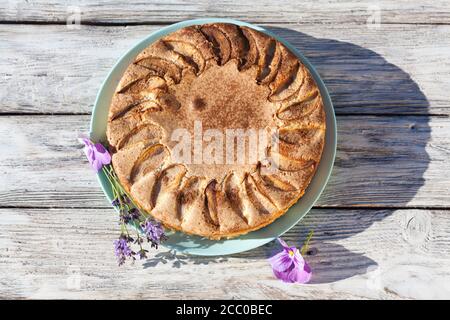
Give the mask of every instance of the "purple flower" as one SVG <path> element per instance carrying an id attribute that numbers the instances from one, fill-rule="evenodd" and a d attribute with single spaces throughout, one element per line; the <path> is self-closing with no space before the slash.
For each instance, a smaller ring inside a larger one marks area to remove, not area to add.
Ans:
<path id="1" fill-rule="evenodd" d="M 162 241 L 166 239 L 166 237 L 164 233 L 164 230 L 160 223 L 156 222 L 153 222 L 148 219 L 142 224 L 141 225 L 142 229 L 145 234 L 147 238 L 147 241 L 151 243 L 152 247 L 158 248 L 158 246 L 161 242 Z"/>
<path id="2" fill-rule="evenodd" d="M 132 239 L 122 234 L 119 238 L 119 239 L 114 241 L 115 254 L 117 258 L 119 266 L 123 264 L 125 261 L 127 257 L 133 257 L 134 253 L 131 249 L 128 244 L 128 242 L 132 241 Z"/>
<path id="3" fill-rule="evenodd" d="M 311 278 L 312 272 L 309 266 L 306 262 L 301 255 L 299 250 L 295 247 L 291 247 L 287 245 L 285 241 L 278 237 L 278 240 L 284 249 L 279 253 L 268 259 L 272 267 L 274 275 L 279 279 L 285 282 L 294 283 L 294 282 L 301 283 L 307 283 Z"/>
<path id="4" fill-rule="evenodd" d="M 138 220 L 141 214 L 139 210 L 136 208 L 131 208 L 129 211 L 129 215 L 132 220 Z"/>
<path id="5" fill-rule="evenodd" d="M 113 199 L 114 200 L 110 203 L 114 206 L 120 207 L 121 203 L 126 204 L 131 204 L 131 201 L 129 197 L 125 194 L 121 195 L 120 195 Z"/>
<path id="6" fill-rule="evenodd" d="M 93 143 L 88 137 L 82 136 L 78 140 L 85 145 L 84 151 L 89 162 L 91 166 L 96 172 L 100 171 L 103 166 L 111 163 L 111 156 L 109 153 L 101 143 Z"/>
<path id="7" fill-rule="evenodd" d="M 137 253 L 136 255 L 139 256 L 140 260 L 146 259 L 147 257 L 148 250 L 142 249 L 140 249 Z"/>
<path id="8" fill-rule="evenodd" d="M 118 198 L 116 198 L 110 203 L 114 206 L 119 206 L 120 204 L 120 202 Z"/>
<path id="9" fill-rule="evenodd" d="M 128 209 L 124 207 L 125 208 L 121 208 L 120 213 L 121 220 L 125 223 L 128 223 L 134 220 L 139 220 L 141 213 L 137 208 L 131 208 L 129 211 Z"/>

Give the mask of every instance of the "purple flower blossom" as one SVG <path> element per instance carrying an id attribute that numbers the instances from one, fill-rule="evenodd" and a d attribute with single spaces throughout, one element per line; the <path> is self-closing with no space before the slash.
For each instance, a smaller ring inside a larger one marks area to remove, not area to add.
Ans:
<path id="1" fill-rule="evenodd" d="M 129 197 L 125 194 L 115 197 L 111 203 L 114 206 L 119 206 L 122 204 L 120 203 L 126 204 L 130 204 L 132 203 Z"/>
<path id="2" fill-rule="evenodd" d="M 114 241 L 115 254 L 117 258 L 119 266 L 123 264 L 128 256 L 133 258 L 134 253 L 131 249 L 128 244 L 128 242 L 132 241 L 132 239 L 122 234 L 119 238 L 119 239 Z"/>
<path id="3" fill-rule="evenodd" d="M 136 254 L 138 257 L 139 255 L 140 260 L 148 258 L 147 257 L 148 250 L 142 249 L 140 249 Z"/>
<path id="4" fill-rule="evenodd" d="M 134 220 L 139 220 L 141 213 L 137 208 L 132 208 L 128 210 L 125 206 L 124 208 L 121 208 L 120 212 L 120 216 L 121 220 L 125 223 L 128 223 Z"/>
<path id="5" fill-rule="evenodd" d="M 150 242 L 152 247 L 158 248 L 158 246 L 162 241 L 166 239 L 166 237 L 164 233 L 164 230 L 160 223 L 156 222 L 153 222 L 148 219 L 142 224 L 141 225 L 142 229 L 145 234 L 147 238 L 148 242 Z"/>
<path id="6" fill-rule="evenodd" d="M 136 220 L 140 218 L 141 212 L 136 208 L 131 208 L 129 211 L 129 215 L 132 220 Z"/>
<path id="7" fill-rule="evenodd" d="M 93 143 L 88 137 L 82 136 L 78 140 L 85 145 L 84 151 L 89 162 L 91 166 L 96 172 L 100 171 L 103 166 L 111 163 L 111 156 L 109 153 L 101 143 Z"/>
<path id="8" fill-rule="evenodd" d="M 273 271 L 274 275 L 279 279 L 285 282 L 294 283 L 294 282 L 301 283 L 307 283 L 311 279 L 312 271 L 309 266 L 306 262 L 301 255 L 299 250 L 295 247 L 291 247 L 287 245 L 285 241 L 278 237 L 278 240 L 282 246 L 283 250 L 269 259 L 269 263 L 271 264 Z"/>
<path id="9" fill-rule="evenodd" d="M 114 206 L 119 206 L 120 204 L 119 198 L 116 198 L 110 203 Z"/>

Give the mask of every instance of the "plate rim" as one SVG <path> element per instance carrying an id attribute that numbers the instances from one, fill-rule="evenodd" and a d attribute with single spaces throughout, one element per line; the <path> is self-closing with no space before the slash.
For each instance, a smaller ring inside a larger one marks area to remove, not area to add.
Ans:
<path id="1" fill-rule="evenodd" d="M 320 197 L 328 182 L 334 166 L 337 146 L 337 127 L 336 118 L 332 101 L 326 86 L 316 69 L 300 51 L 284 39 L 265 28 L 242 21 L 233 19 L 219 18 L 203 18 L 183 21 L 166 26 L 154 31 L 133 45 L 124 53 L 120 57 L 109 71 L 106 77 L 102 83 L 96 97 L 94 104 L 90 122 L 90 136 L 94 141 L 104 137 L 106 131 L 100 134 L 96 133 L 96 127 L 101 110 L 99 106 L 104 95 L 107 95 L 108 85 L 116 76 L 117 71 L 124 60 L 134 57 L 140 52 L 139 47 L 147 46 L 167 34 L 188 26 L 210 23 L 229 23 L 241 26 L 246 26 L 262 32 L 281 42 L 289 48 L 305 65 L 311 73 L 319 88 L 324 104 L 327 126 L 324 148 L 319 166 L 304 194 L 288 211 L 269 225 L 241 236 L 234 238 L 222 240 L 222 243 L 248 239 L 240 239 L 246 236 L 262 231 L 278 221 L 278 223 L 304 199 L 307 194 L 313 196 L 309 202 L 297 215 L 294 221 L 276 231 L 276 235 L 250 241 L 250 244 L 241 248 L 232 247 L 221 250 L 218 241 L 208 240 L 214 242 L 219 247 L 214 249 L 204 248 L 194 248 L 184 247 L 174 244 L 162 243 L 163 247 L 187 254 L 203 256 L 220 256 L 234 254 L 254 249 L 268 243 L 281 236 L 300 222 L 309 212 Z M 102 172 L 96 174 L 99 183 L 106 198 L 111 202 L 110 191 L 105 183 L 105 179 Z M 311 185 L 319 179 L 319 170 L 324 176 L 315 193 L 311 195 Z M 325 163 L 323 159 L 325 152 L 329 160 Z M 183 237 L 192 237 L 184 233 L 177 232 Z"/>

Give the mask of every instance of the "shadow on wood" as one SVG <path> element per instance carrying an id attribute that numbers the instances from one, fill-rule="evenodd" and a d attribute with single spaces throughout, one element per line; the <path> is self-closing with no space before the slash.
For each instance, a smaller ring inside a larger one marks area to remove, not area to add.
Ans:
<path id="1" fill-rule="evenodd" d="M 207 265 L 211 263 L 219 263 L 227 261 L 227 257 L 203 257 L 190 255 L 186 254 L 178 253 L 174 250 L 168 250 L 170 251 L 160 252 L 156 253 L 153 257 L 147 260 L 143 264 L 144 268 L 155 267 L 160 264 L 171 264 L 175 268 L 180 268 L 184 265 L 189 263 L 195 265 Z"/>
<path id="2" fill-rule="evenodd" d="M 346 110 L 345 116 L 355 114 L 393 115 L 388 123 L 385 118 L 379 124 L 377 117 L 373 117 L 374 126 L 366 129 L 356 122 L 353 131 L 342 132 L 338 123 L 338 150 L 332 177 L 326 191 L 329 196 L 336 192 L 345 193 L 345 181 L 356 179 L 360 180 L 361 191 L 370 189 L 370 184 L 377 190 L 385 183 L 401 185 L 398 190 L 405 190 L 404 184 L 408 185 L 408 193 L 399 195 L 393 194 L 389 204 L 396 207 L 405 206 L 415 195 L 424 182 L 423 175 L 428 167 L 429 157 L 425 148 L 430 137 L 429 118 L 425 116 L 418 122 L 408 124 L 406 116 L 400 117 L 395 113 L 412 114 L 425 113 L 429 106 L 427 99 L 418 86 L 407 73 L 387 61 L 380 55 L 373 51 L 354 44 L 330 39 L 315 38 L 306 34 L 283 28 L 269 28 L 272 32 L 285 35 L 287 42 L 296 37 L 296 43 L 307 43 L 306 51 L 301 46 L 297 48 L 306 56 L 317 69 L 328 88 L 334 104 L 345 106 L 339 110 Z M 328 283 L 348 278 L 360 274 L 364 274 L 376 266 L 377 262 L 365 256 L 363 252 L 351 252 L 341 245 L 333 242 L 353 236 L 364 231 L 374 223 L 383 219 L 393 211 L 386 210 L 371 211 L 358 210 L 358 216 L 349 211 L 333 210 L 330 206 L 326 210 L 330 216 L 329 221 L 322 219 L 317 224 L 314 220 L 314 210 L 295 229 L 296 234 L 289 232 L 283 237 L 299 247 L 310 229 L 314 229 L 315 235 L 306 259 L 309 261 L 314 273 L 311 283 Z M 368 158 L 372 162 L 377 157 L 379 162 L 398 170 L 387 175 L 379 175 L 369 163 Z M 356 165 L 361 166 L 367 165 L 365 178 L 348 176 L 348 171 L 339 168 L 350 168 Z M 345 79 L 351 79 L 352 91 L 342 94 L 342 90 L 336 90 L 341 84 L 339 74 L 345 75 Z M 351 139 L 355 142 L 349 150 L 340 149 L 342 139 Z M 350 205 L 353 197 L 358 198 L 354 188 L 347 193 Z M 372 97 L 370 105 L 360 105 L 358 101 L 368 101 L 367 97 Z M 387 92 L 379 92 L 380 88 L 392 88 Z M 339 177 L 340 172 L 347 172 L 347 176 Z M 402 139 L 395 140 L 398 135 L 402 135 Z M 367 206 L 377 208 L 372 203 Z M 411 136 L 405 140 L 405 135 Z M 381 144 L 383 153 L 379 150 Z M 336 96 L 335 91 L 341 92 Z M 364 143 L 357 142 L 364 139 Z M 419 129 L 421 134 L 416 134 Z M 338 180 L 342 182 L 332 183 Z"/>
<path id="3" fill-rule="evenodd" d="M 329 283 L 366 273 L 376 269 L 378 263 L 366 256 L 364 252 L 353 252 L 335 242 L 357 235 L 392 213 L 392 210 L 383 210 L 387 207 L 398 208 L 407 205 L 424 183 L 423 175 L 428 166 L 429 157 L 425 148 L 430 137 L 429 118 L 425 116 L 413 119 L 407 115 L 426 114 L 429 104 L 426 97 L 409 75 L 398 67 L 388 62 L 380 55 L 373 51 L 350 43 L 329 39 L 315 38 L 306 34 L 284 28 L 267 28 L 276 34 L 282 34 L 287 41 L 306 44 L 297 47 L 316 67 L 329 90 L 334 104 L 339 105 L 340 117 L 355 118 L 354 126 L 345 130 L 338 125 L 338 150 L 332 177 L 318 204 L 321 209 L 313 209 L 298 225 L 282 237 L 292 245 L 300 247 L 310 229 L 314 230 L 314 237 L 306 257 L 313 270 L 313 277 L 311 283 Z M 175 269 L 187 264 L 200 264 L 219 263 L 227 259 L 222 257 L 194 257 L 171 251 L 158 254 L 143 264 L 145 268 L 170 263 Z M 230 256 L 230 258 L 265 259 L 280 249 L 277 243 L 273 242 L 261 248 Z M 339 194 L 340 198 L 344 197 L 349 206 L 361 206 L 359 210 L 333 210 L 335 202 L 332 194 Z M 377 196 L 375 190 L 384 191 L 383 185 L 389 186 L 390 190 L 398 186 L 399 194 L 394 193 L 388 199 L 385 194 L 380 194 L 380 206 L 372 199 Z M 373 163 L 382 164 L 392 169 L 379 173 Z M 370 127 L 357 121 L 361 115 L 367 115 Z M 346 87 L 353 89 L 348 92 L 342 91 L 342 78 L 347 80 Z M 350 168 L 355 168 L 353 176 L 348 174 Z M 322 215 L 330 215 L 330 219 L 324 219 Z M 370 190 L 370 202 L 368 200 L 367 190 Z M 320 215 L 321 219 L 315 219 L 315 215 Z M 361 195 L 354 191 L 361 190 Z"/>

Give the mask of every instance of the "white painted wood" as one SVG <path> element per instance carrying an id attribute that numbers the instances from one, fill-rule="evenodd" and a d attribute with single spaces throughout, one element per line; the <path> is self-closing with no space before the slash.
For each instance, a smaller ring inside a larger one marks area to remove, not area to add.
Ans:
<path id="1" fill-rule="evenodd" d="M 252 22 L 273 22 L 315 24 L 339 23 L 346 22 L 364 24 L 378 19 L 378 10 L 381 23 L 450 23 L 450 4 L 444 0 L 433 1 L 419 0 L 414 2 L 406 0 L 391 1 L 387 0 L 352 0 L 330 1 L 325 0 L 305 1 L 290 0 L 281 2 L 274 0 L 244 1 L 213 1 L 207 0 L 185 1 L 176 0 L 154 1 L 126 1 L 106 0 L 102 1 L 86 0 L 75 2 L 68 0 L 35 0 L 31 2 L 24 0 L 3 1 L 0 5 L 0 20 L 17 22 L 24 21 L 52 22 L 63 23 L 74 14 L 80 12 L 82 23 L 116 23 L 121 24 L 170 22 L 196 18 L 213 17 L 222 17 L 246 20 Z"/>
<path id="2" fill-rule="evenodd" d="M 383 25 L 378 29 L 370 29 L 363 25 L 269 25 L 269 29 L 286 39 L 303 52 L 317 68 L 329 89 L 338 114 L 450 114 L 450 25 Z M 162 26 L 93 27 L 84 25 L 78 30 L 72 30 L 60 25 L 0 25 L 0 101 L 0 113 L 90 113 L 97 92 L 103 80 L 118 58 L 138 41 Z"/>
<path id="3" fill-rule="evenodd" d="M 78 4 L 68 0 L 0 1 L 0 27 L 0 298 L 130 298 L 201 299 L 210 298 L 311 299 L 362 298 L 395 299 L 450 298 L 450 160 L 450 24 L 450 4 L 447 0 L 429 1 L 348 0 L 336 2 L 321 0 L 312 2 L 280 1 L 163 1 L 83 1 Z M 149 260 L 118 268 L 114 260 L 112 242 L 118 235 L 116 214 L 107 202 L 76 141 L 76 133 L 87 131 L 89 115 L 44 116 L 39 113 L 85 114 L 90 112 L 99 86 L 116 60 L 136 42 L 166 23 L 205 16 L 228 17 L 261 24 L 283 37 L 306 54 L 319 71 L 331 92 L 338 116 L 338 152 L 332 178 L 317 205 L 302 222 L 283 237 L 290 243 L 299 245 L 310 229 L 316 230 L 308 259 L 315 273 L 309 285 L 286 285 L 275 279 L 265 258 L 276 249 L 272 244 L 238 255 L 212 258 L 187 256 L 162 249 L 152 253 Z M 67 20 L 76 21 L 79 9 L 81 26 L 65 26 Z"/>
<path id="4" fill-rule="evenodd" d="M 449 159 L 450 145 L 450 119 L 437 117 L 433 118 L 412 116 L 408 117 L 342 116 L 337 118 L 338 128 L 338 150 L 332 177 L 318 203 L 319 206 L 420 207 L 450 207 L 450 163 Z M 2 116 L 0 120 L 0 173 L 0 203 L 13 206 L 38 207 L 109 207 L 76 139 L 77 133 L 87 131 L 90 116 Z"/>
<path id="5" fill-rule="evenodd" d="M 315 209 L 296 227 L 285 235 L 284 240 L 299 246 L 309 229 L 315 230 L 310 252 L 306 257 L 315 273 L 309 285 L 293 285 L 285 284 L 274 278 L 266 258 L 277 249 L 273 243 L 245 253 L 229 256 L 208 258 L 169 253 L 163 248 L 151 252 L 149 260 L 118 268 L 113 254 L 112 240 L 117 237 L 116 218 L 114 209 L 0 209 L 0 298 L 82 298 L 86 299 L 113 298 L 165 298 L 172 299 L 179 298 L 204 299 L 208 298 L 245 299 L 282 299 L 317 298 L 326 299 L 377 298 L 386 299 L 436 298 L 441 299 L 450 298 L 449 253 L 450 218 L 447 211 L 431 210 L 365 210 Z"/>

